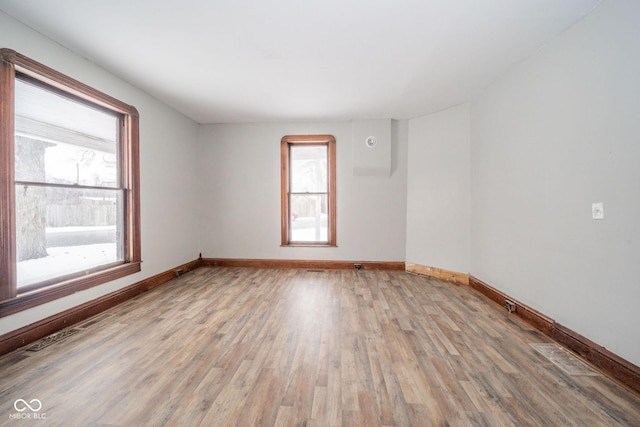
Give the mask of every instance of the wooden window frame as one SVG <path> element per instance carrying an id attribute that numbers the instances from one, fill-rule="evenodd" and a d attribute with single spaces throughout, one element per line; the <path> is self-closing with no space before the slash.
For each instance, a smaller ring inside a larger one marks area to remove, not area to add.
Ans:
<path id="1" fill-rule="evenodd" d="M 129 105 L 12 50 L 3 48 L 0 52 L 0 245 L 0 317 L 6 316 L 140 271 L 141 263 L 139 152 L 139 115 L 135 107 Z M 16 272 L 16 239 L 14 154 L 15 104 L 15 80 L 18 73 L 52 88 L 82 102 L 109 110 L 122 116 L 120 147 L 122 159 L 121 175 L 123 194 L 124 235 L 123 248 L 124 262 L 115 266 L 108 266 L 103 269 L 78 277 L 66 279 L 34 289 L 18 292 Z"/>
<path id="2" fill-rule="evenodd" d="M 336 139 L 331 135 L 286 135 L 281 140 L 281 246 L 294 247 L 306 246 L 313 247 L 337 247 L 336 236 Z M 291 216 L 290 202 L 290 148 L 297 145 L 314 145 L 327 147 L 328 211 L 328 242 L 291 242 L 290 220 Z"/>

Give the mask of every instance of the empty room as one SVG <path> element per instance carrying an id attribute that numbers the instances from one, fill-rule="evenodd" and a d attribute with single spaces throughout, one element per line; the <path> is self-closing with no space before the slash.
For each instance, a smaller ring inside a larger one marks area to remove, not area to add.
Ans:
<path id="1" fill-rule="evenodd" d="M 640 426 L 640 225 L 640 3 L 636 0 L 384 0 L 150 1 L 0 0 L 0 426 L 550 426 L 555 425 Z"/>

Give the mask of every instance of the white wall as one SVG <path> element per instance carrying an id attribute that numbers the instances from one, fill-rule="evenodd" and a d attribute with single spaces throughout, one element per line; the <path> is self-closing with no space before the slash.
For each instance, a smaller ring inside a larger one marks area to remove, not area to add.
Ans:
<path id="1" fill-rule="evenodd" d="M 405 253 L 407 122 L 392 122 L 392 172 L 390 176 L 354 176 L 353 170 L 351 122 L 311 123 L 239 124 L 201 125 L 199 155 L 202 186 L 202 223 L 201 246 L 204 257 L 279 259 L 355 260 L 366 261 L 404 261 Z M 280 247 L 280 143 L 282 136 L 291 134 L 331 134 L 336 138 L 337 220 L 337 248 L 318 248 Z"/>
<path id="2" fill-rule="evenodd" d="M 407 178 L 407 227 L 406 262 L 413 263 L 465 273 L 469 273 L 470 223 L 470 176 L 469 111 L 469 105 L 465 104 L 434 114 L 409 121 L 408 173 Z"/>
<path id="3" fill-rule="evenodd" d="M 142 272 L 9 316 L 0 318 L 0 335 L 103 295 L 196 258 L 198 254 L 198 224 L 192 208 L 198 205 L 198 182 L 193 165 L 196 161 L 197 124 L 137 89 L 0 12 L 0 46 L 12 49 L 94 87 L 136 107 L 140 114 L 141 188 L 142 252 Z"/>
<path id="4" fill-rule="evenodd" d="M 471 268 L 472 274 L 640 366 L 640 312 L 637 307 L 640 296 L 638 280 L 640 265 L 640 16 L 640 2 L 632 0 L 606 1 L 590 15 L 492 86 L 472 104 L 471 125 L 472 233 Z M 591 202 L 605 202 L 605 220 L 591 220 Z"/>

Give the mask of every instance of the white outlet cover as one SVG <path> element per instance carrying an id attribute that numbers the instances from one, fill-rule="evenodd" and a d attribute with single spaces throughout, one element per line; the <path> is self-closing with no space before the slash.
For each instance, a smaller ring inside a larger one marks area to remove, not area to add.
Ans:
<path id="1" fill-rule="evenodd" d="M 604 219 L 604 204 L 601 202 L 596 202 L 592 203 L 592 219 Z"/>

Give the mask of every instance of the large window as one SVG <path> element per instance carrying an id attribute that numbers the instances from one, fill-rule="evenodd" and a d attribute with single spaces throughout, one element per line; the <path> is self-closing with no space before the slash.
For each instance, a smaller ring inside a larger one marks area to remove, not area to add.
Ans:
<path id="1" fill-rule="evenodd" d="M 335 145 L 335 138 L 330 135 L 295 135 L 283 137 L 281 141 L 281 157 L 282 235 L 282 246 L 336 246 Z"/>
<path id="2" fill-rule="evenodd" d="M 134 108 L 6 48 L 0 52 L 0 162 L 2 166 L 0 193 L 0 223 L 2 251 L 0 258 L 0 315 L 6 315 L 140 270 L 138 147 L 138 114 Z"/>

